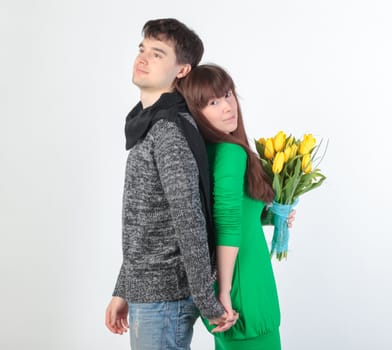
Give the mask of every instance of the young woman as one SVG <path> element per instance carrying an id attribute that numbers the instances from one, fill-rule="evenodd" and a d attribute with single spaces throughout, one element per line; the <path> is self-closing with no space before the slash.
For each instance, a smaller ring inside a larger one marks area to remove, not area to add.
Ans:
<path id="1" fill-rule="evenodd" d="M 258 156 L 250 149 L 246 134 L 233 80 L 225 70 L 215 65 L 200 65 L 192 70 L 187 76 L 178 83 L 177 88 L 185 98 L 190 111 L 206 141 L 213 184 L 213 211 L 216 233 L 217 271 L 217 280 L 216 291 L 219 299 L 229 313 L 238 312 L 239 317 L 234 326 L 224 333 L 214 333 L 215 348 L 220 350 L 239 349 L 277 350 L 281 348 L 279 331 L 280 321 L 280 311 L 276 286 L 268 248 L 262 228 L 261 216 L 266 204 L 273 200 L 274 193 L 269 180 L 262 168 Z M 211 331 L 213 327 L 209 325 L 207 320 L 203 320 L 207 328 Z M 294 210 L 289 218 L 290 226 L 294 216 Z"/>

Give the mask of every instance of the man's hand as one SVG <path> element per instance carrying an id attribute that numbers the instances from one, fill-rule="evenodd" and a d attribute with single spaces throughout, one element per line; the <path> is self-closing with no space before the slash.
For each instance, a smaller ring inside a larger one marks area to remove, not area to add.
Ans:
<path id="1" fill-rule="evenodd" d="M 122 298 L 118 297 L 113 297 L 108 306 L 106 310 L 106 314 L 105 321 L 106 327 L 113 333 L 118 334 L 122 334 L 127 331 L 129 327 L 128 320 L 128 305 L 126 301 Z"/>

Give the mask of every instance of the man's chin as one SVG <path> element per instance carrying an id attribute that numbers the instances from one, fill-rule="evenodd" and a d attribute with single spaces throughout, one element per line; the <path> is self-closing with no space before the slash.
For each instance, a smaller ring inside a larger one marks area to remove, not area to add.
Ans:
<path id="1" fill-rule="evenodd" d="M 140 81 L 141 80 L 134 77 L 132 77 L 132 83 L 138 87 L 140 88 L 143 87 L 143 83 Z"/>

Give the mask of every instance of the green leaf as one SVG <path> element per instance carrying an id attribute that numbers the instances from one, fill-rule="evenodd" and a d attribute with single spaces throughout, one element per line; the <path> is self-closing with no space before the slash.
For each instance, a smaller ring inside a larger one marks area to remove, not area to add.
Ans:
<path id="1" fill-rule="evenodd" d="M 297 159 L 295 166 L 294 173 L 294 177 L 298 177 L 301 171 L 301 162 L 300 157 L 296 157 L 296 161 Z"/>
<path id="2" fill-rule="evenodd" d="M 295 187 L 296 178 L 293 176 L 289 177 L 288 177 L 282 190 L 282 199 L 285 204 L 291 197 L 294 192 L 294 185 Z"/>
<path id="3" fill-rule="evenodd" d="M 266 173 L 272 181 L 272 180 L 274 176 L 272 169 L 272 164 L 268 161 L 264 159 L 260 159 L 261 163 L 262 166 Z"/>
<path id="4" fill-rule="evenodd" d="M 273 178 L 273 182 L 272 184 L 275 194 L 275 200 L 279 202 L 281 197 L 281 187 L 280 178 L 279 174 L 275 174 Z"/>
<path id="5" fill-rule="evenodd" d="M 264 150 L 265 146 L 257 141 L 256 139 L 255 141 L 255 145 L 256 149 L 260 156 L 261 157 L 265 156 L 264 155 Z"/>
<path id="6" fill-rule="evenodd" d="M 318 187 L 323 183 L 326 178 L 325 176 L 320 173 L 316 172 L 317 173 L 306 174 L 308 175 L 312 175 L 312 181 L 310 182 L 308 181 L 304 182 L 299 186 L 294 194 L 295 198 Z"/>

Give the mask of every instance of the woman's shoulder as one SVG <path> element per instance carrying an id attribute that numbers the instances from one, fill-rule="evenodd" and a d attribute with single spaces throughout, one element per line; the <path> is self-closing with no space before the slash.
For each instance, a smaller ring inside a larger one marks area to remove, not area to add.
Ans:
<path id="1" fill-rule="evenodd" d="M 222 143 L 218 143 L 213 145 L 214 148 L 211 154 L 213 154 L 212 158 L 214 166 L 214 170 L 225 173 L 242 173 L 246 167 L 247 161 L 247 154 L 245 150 L 242 146 L 232 143 L 224 142 Z"/>
<path id="2" fill-rule="evenodd" d="M 219 143 L 215 144 L 215 151 L 217 156 L 230 156 L 230 158 L 246 158 L 247 154 L 244 148 L 238 144 L 226 142 L 221 142 L 223 143 Z"/>

